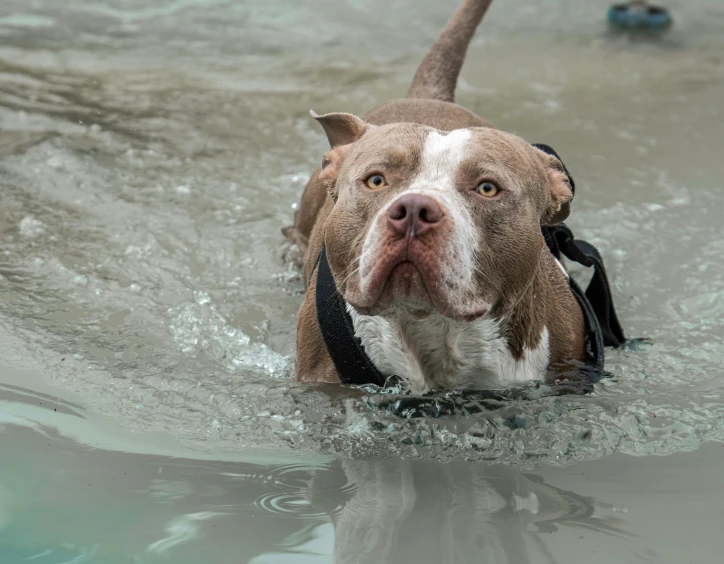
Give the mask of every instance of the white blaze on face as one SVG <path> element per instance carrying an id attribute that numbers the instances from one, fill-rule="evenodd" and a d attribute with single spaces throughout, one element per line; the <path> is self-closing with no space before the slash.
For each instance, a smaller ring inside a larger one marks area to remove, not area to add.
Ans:
<path id="1" fill-rule="evenodd" d="M 464 156 L 467 145 L 471 137 L 471 131 L 467 129 L 460 129 L 444 134 L 435 131 L 430 131 L 425 141 L 420 169 L 409 190 L 414 190 L 416 184 L 421 184 L 425 187 L 434 187 L 442 191 L 455 188 L 455 179 L 458 168 Z"/>
<path id="2" fill-rule="evenodd" d="M 474 256 L 478 246 L 477 231 L 464 197 L 456 188 L 456 177 L 472 134 L 469 129 L 460 129 L 445 133 L 430 131 L 426 137 L 419 169 L 406 190 L 397 196 L 413 193 L 429 196 L 436 200 L 451 223 L 453 234 L 448 242 L 448 249 L 441 249 L 441 275 L 463 293 L 471 285 L 475 269 Z M 360 288 L 362 292 L 367 292 L 369 281 L 369 274 L 378 254 L 378 247 L 384 241 L 385 223 L 389 208 L 395 203 L 397 197 L 377 213 L 366 236 L 360 259 Z"/>

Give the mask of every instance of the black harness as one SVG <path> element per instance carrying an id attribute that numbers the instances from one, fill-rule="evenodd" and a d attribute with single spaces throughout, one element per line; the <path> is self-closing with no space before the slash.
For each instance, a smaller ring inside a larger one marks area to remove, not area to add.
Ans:
<path id="1" fill-rule="evenodd" d="M 547 246 L 558 260 L 564 255 L 569 260 L 594 269 L 593 276 L 585 293 L 572 278 L 568 277 L 570 288 L 583 312 L 586 326 L 586 363 L 587 378 L 597 380 L 604 366 L 604 346 L 621 347 L 625 341 L 624 334 L 614 308 L 610 287 L 601 255 L 595 247 L 585 241 L 575 239 L 570 229 L 564 224 L 543 226 L 542 230 Z M 366 353 L 360 339 L 355 335 L 352 319 L 347 309 L 347 304 L 337 288 L 327 258 L 324 244 L 317 261 L 316 298 L 316 313 L 319 326 L 328 352 L 343 383 L 357 385 L 373 384 L 381 387 L 385 386 L 386 378 L 372 362 Z M 537 148 L 560 159 L 554 150 L 546 145 L 536 144 Z M 563 166 L 574 191 L 575 185 L 564 164 Z"/>

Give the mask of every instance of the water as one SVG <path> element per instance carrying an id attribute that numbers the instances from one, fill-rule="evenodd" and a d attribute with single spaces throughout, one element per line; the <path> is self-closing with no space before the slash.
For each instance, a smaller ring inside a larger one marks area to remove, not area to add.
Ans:
<path id="1" fill-rule="evenodd" d="M 716 562 L 723 522 L 719 506 L 724 435 L 724 290 L 721 147 L 724 88 L 724 9 L 717 0 L 668 1 L 676 26 L 659 40 L 609 34 L 605 26 L 606 2 L 502 2 L 494 4 L 470 51 L 459 87 L 459 103 L 533 142 L 547 142 L 562 154 L 578 185 L 570 226 L 604 251 L 623 325 L 630 336 L 651 337 L 653 344 L 639 351 L 610 351 L 606 366 L 614 375 L 586 397 L 551 397 L 493 405 L 474 416 L 405 420 L 378 407 L 379 399 L 361 391 L 293 384 L 288 377 L 294 353 L 295 316 L 304 291 L 298 272 L 287 263 L 280 228 L 290 223 L 301 189 L 327 145 L 307 110 L 362 112 L 405 91 L 417 63 L 457 3 L 430 0 L 274 2 L 104 0 L 97 3 L 5 0 L 0 8 L 0 411 L 2 429 L 0 476 L 0 562 L 17 562 L 37 555 L 37 562 L 241 562 L 362 561 L 578 562 L 584 552 L 593 561 Z"/>

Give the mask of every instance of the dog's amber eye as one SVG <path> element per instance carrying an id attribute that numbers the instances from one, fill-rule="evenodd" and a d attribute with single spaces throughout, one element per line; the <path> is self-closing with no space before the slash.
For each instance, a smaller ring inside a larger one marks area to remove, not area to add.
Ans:
<path id="1" fill-rule="evenodd" d="M 479 184 L 475 189 L 476 193 L 485 197 L 494 197 L 499 191 L 498 187 L 493 183 L 488 181 L 484 181 Z"/>
<path id="2" fill-rule="evenodd" d="M 388 184 L 385 179 L 382 175 L 378 174 L 374 174 L 367 178 L 365 182 L 367 186 L 371 189 L 376 190 L 384 187 Z"/>

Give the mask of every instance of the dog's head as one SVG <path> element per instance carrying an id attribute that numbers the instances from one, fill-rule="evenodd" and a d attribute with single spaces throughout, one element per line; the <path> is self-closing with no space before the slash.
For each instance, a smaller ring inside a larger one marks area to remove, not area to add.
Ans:
<path id="1" fill-rule="evenodd" d="M 335 204 L 324 229 L 328 260 L 341 295 L 361 313 L 376 315 L 398 307 L 421 317 L 435 311 L 453 319 L 472 320 L 490 312 L 499 316 L 513 307 L 532 280 L 545 245 L 540 225 L 558 223 L 567 217 L 572 196 L 570 183 L 559 160 L 539 150 L 514 135 L 490 128 L 461 129 L 447 132 L 408 122 L 375 127 L 350 114 L 337 113 L 320 116 L 313 114 L 326 131 L 332 149 L 323 158 L 320 176 Z"/>

